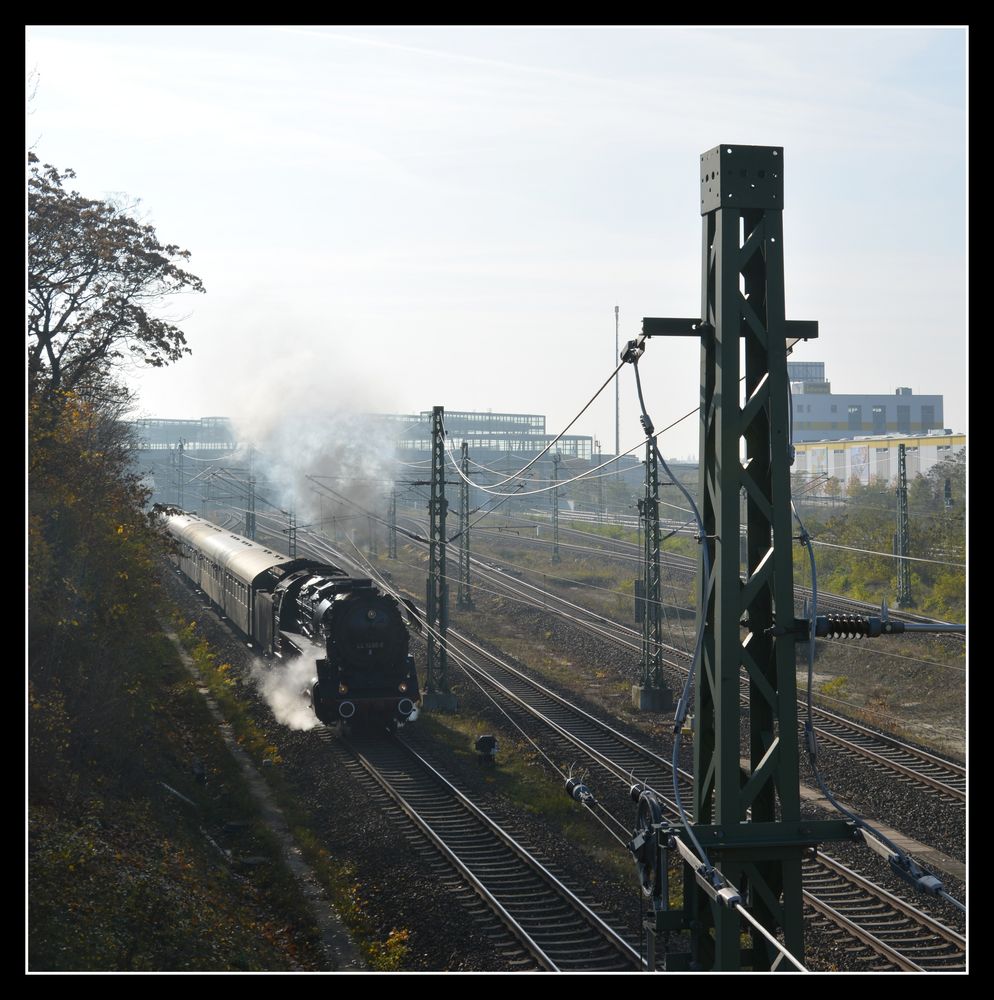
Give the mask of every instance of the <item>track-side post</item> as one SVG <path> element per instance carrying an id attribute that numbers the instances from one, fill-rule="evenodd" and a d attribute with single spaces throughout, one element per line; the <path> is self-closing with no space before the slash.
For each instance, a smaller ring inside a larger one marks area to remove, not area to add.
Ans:
<path id="1" fill-rule="evenodd" d="M 561 563 L 559 540 L 559 485 L 554 485 L 553 492 L 553 510 L 552 514 L 553 528 L 553 548 L 552 563 Z M 561 460 L 560 452 L 556 452 L 552 459 L 552 484 L 558 484 L 558 471 Z"/>
<path id="2" fill-rule="evenodd" d="M 470 503 L 468 442 L 463 441 L 461 449 L 460 512 L 459 550 L 459 576 L 457 600 L 458 608 L 471 609 L 473 605 L 471 594 L 470 569 L 469 508 Z"/>
<path id="3" fill-rule="evenodd" d="M 695 834 L 712 862 L 742 896 L 743 905 L 799 959 L 803 960 L 801 857 L 808 844 L 851 836 L 846 823 L 800 819 L 792 551 L 789 475 L 787 341 L 817 337 L 817 323 L 785 320 L 782 231 L 783 148 L 721 145 L 700 156 L 700 209 L 702 217 L 702 302 L 700 319 L 643 319 L 643 336 L 682 335 L 701 339 L 700 504 L 709 573 L 700 573 L 703 649 L 695 674 L 693 825 Z M 751 930 L 751 947 L 743 948 L 739 938 L 747 929 L 736 912 L 693 883 L 693 875 L 686 881 L 685 926 L 691 928 L 692 966 L 711 971 L 790 969 L 758 931 Z M 749 679 L 749 706 L 740 705 L 740 674 Z M 743 738 L 750 758 L 746 767 L 739 765 Z M 741 564 L 740 533 L 745 531 L 745 573 Z M 747 498 L 743 525 L 740 502 L 743 489 Z"/>
<path id="4" fill-rule="evenodd" d="M 435 405 L 432 414 L 432 465 L 429 508 L 430 521 L 429 544 L 429 569 L 427 583 L 427 673 L 423 699 L 423 707 L 453 711 L 456 707 L 456 699 L 450 692 L 447 668 L 448 585 L 446 577 L 446 518 L 445 477 L 444 407 Z"/>
<path id="5" fill-rule="evenodd" d="M 620 387 L 619 376 L 617 372 L 614 377 L 616 394 L 616 404 L 615 411 L 616 422 L 615 445 L 615 458 L 618 459 L 620 452 Z M 615 364 L 620 354 L 619 335 L 619 307 L 617 304 L 614 308 L 615 316 Z M 615 469 L 615 480 L 621 480 L 620 462 L 616 462 Z"/>
<path id="6" fill-rule="evenodd" d="M 255 489 L 256 481 L 253 475 L 249 475 L 248 480 L 248 491 L 246 512 L 245 519 L 245 534 L 248 539 L 255 540 L 256 526 L 256 493 Z"/>
<path id="7" fill-rule="evenodd" d="M 645 475 L 645 496 L 638 501 L 639 516 L 642 527 L 642 585 L 638 604 L 641 610 L 642 638 L 642 650 L 640 683 L 632 687 L 632 703 L 635 708 L 648 711 L 670 711 L 673 707 L 671 690 L 664 684 L 662 673 L 661 570 L 659 516 L 659 487 L 658 464 L 654 442 L 650 437 L 646 444 Z"/>
<path id="8" fill-rule="evenodd" d="M 391 492 L 388 513 L 389 528 L 388 533 L 388 557 L 393 560 L 397 560 L 397 492 L 395 487 Z"/>
<path id="9" fill-rule="evenodd" d="M 177 446 L 177 505 L 181 511 L 184 507 L 184 465 L 183 461 L 184 445 L 183 439 L 179 439 Z"/>
<path id="10" fill-rule="evenodd" d="M 906 447 L 903 443 L 898 446 L 897 529 L 895 537 L 895 552 L 899 557 L 897 564 L 898 568 L 897 606 L 901 608 L 911 607 L 913 603 L 911 588 L 911 576 L 908 558 L 910 551 L 910 534 L 906 455 Z"/>
<path id="11" fill-rule="evenodd" d="M 599 520 L 603 520 L 605 515 L 604 500 L 604 480 L 603 473 L 599 472 L 597 480 L 597 499 Z M 596 465 L 600 467 L 603 463 L 601 442 L 598 440 L 596 443 L 597 454 Z"/>
<path id="12" fill-rule="evenodd" d="M 694 825 L 713 824 L 733 838 L 751 806 L 751 823 L 764 823 L 789 843 L 800 820 L 794 637 L 789 631 L 780 638 L 770 634 L 778 611 L 783 624 L 793 626 L 794 613 L 787 430 L 789 426 L 782 232 L 783 156 L 782 148 L 719 146 L 701 157 L 702 269 L 702 378 L 699 493 L 712 576 L 701 581 L 706 625 L 703 653 L 696 678 Z M 798 958 L 803 954 L 801 847 L 785 845 L 771 852 L 747 848 L 716 853 L 723 874 L 736 886 L 750 885 L 750 908 L 769 930 L 783 929 L 786 947 Z M 743 964 L 739 915 L 710 903 L 698 889 L 698 906 L 712 928 L 698 933 L 697 957 L 717 970 L 738 970 Z M 750 768 L 740 768 L 740 669 L 750 678 L 747 722 Z M 744 581 L 740 572 L 740 489 L 748 493 L 745 530 L 748 562 Z M 753 954 L 745 960 L 755 969 L 769 969 L 772 958 L 762 938 L 753 933 Z"/>

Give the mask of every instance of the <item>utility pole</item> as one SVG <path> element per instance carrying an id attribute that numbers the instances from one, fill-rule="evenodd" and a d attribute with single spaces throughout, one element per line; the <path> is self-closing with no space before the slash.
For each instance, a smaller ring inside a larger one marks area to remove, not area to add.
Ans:
<path id="1" fill-rule="evenodd" d="M 552 563 L 561 563 L 559 541 L 559 490 L 558 485 L 555 485 L 553 491 L 553 548 Z M 554 484 L 558 484 L 558 470 L 561 459 L 560 453 L 556 452 L 553 456 L 553 467 L 552 480 Z"/>
<path id="2" fill-rule="evenodd" d="M 255 490 L 256 480 L 250 473 L 248 480 L 248 490 L 245 529 L 246 537 L 255 541 L 256 525 L 256 494 Z"/>
<path id="3" fill-rule="evenodd" d="M 639 353 L 646 336 L 691 336 L 701 343 L 700 469 L 699 496 L 703 526 L 700 584 L 703 643 L 695 674 L 693 832 L 713 869 L 685 856 L 683 910 L 671 911 L 656 897 L 646 925 L 651 934 L 690 928 L 691 951 L 666 966 L 721 971 L 791 969 L 759 931 L 746 927 L 730 902 L 737 897 L 772 936 L 780 933 L 789 952 L 803 962 L 802 857 L 808 848 L 824 840 L 850 838 L 851 826 L 843 821 L 801 821 L 794 642 L 801 633 L 794 616 L 788 441 L 787 341 L 817 337 L 817 322 L 786 321 L 783 302 L 783 148 L 721 145 L 700 156 L 700 209 L 702 217 L 702 294 L 700 318 L 643 319 L 642 338 L 631 345 Z M 747 492 L 745 578 L 740 573 L 740 491 Z M 687 848 L 684 824 L 674 824 L 659 841 L 664 857 L 671 841 Z M 741 708 L 740 673 L 749 677 L 749 705 Z M 748 743 L 748 764 L 741 765 L 742 736 Z M 743 948 L 740 937 L 747 930 L 752 946 Z M 739 457 L 744 438 L 746 458 Z"/>
<path id="4" fill-rule="evenodd" d="M 297 552 L 297 523 L 295 511 L 292 507 L 288 513 L 288 554 L 291 559 L 295 559 Z M 253 514 L 253 522 L 254 520 L 254 512 Z"/>
<path id="5" fill-rule="evenodd" d="M 456 709 L 456 698 L 450 693 L 447 666 L 448 586 L 446 576 L 446 522 L 447 502 L 445 495 L 445 451 L 443 421 L 444 407 L 434 406 L 432 416 L 432 454 L 431 491 L 429 505 L 430 522 L 429 543 L 429 571 L 427 583 L 427 612 L 426 616 L 427 672 L 423 703 L 424 707 L 452 711 Z"/>
<path id="6" fill-rule="evenodd" d="M 897 607 L 902 608 L 912 607 L 912 602 L 910 563 L 908 559 L 910 552 L 910 534 L 906 455 L 906 447 L 903 443 L 898 446 L 897 526 L 894 546 L 895 554 L 899 556 L 898 563 L 898 580 Z"/>
<path id="7" fill-rule="evenodd" d="M 617 459 L 620 454 L 620 390 L 619 375 L 615 374 L 616 402 L 616 426 L 615 449 L 615 477 L 620 479 L 620 461 Z M 615 305 L 616 337 L 614 363 L 618 364 L 620 356 L 619 333 L 619 306 Z"/>
<path id="8" fill-rule="evenodd" d="M 604 508 L 603 475 L 602 471 L 597 473 L 597 490 L 599 519 L 603 519 L 605 512 Z M 602 449 L 600 440 L 596 440 L 595 445 L 597 452 L 596 464 L 599 468 L 602 464 Z"/>
<path id="9" fill-rule="evenodd" d="M 249 491 L 246 518 L 246 535 L 250 540 L 255 540 L 256 534 L 256 495 L 255 490 L 256 480 L 254 476 L 253 466 L 254 448 L 250 445 L 248 455 L 248 481 Z"/>
<path id="10" fill-rule="evenodd" d="M 391 493 L 388 515 L 389 526 L 388 535 L 388 557 L 393 560 L 397 560 L 397 493 L 395 487 Z"/>
<path id="11" fill-rule="evenodd" d="M 662 680 L 661 570 L 659 516 L 659 490 L 658 465 L 654 440 L 650 438 L 646 443 L 645 474 L 645 496 L 638 503 L 644 545 L 642 551 L 643 572 L 641 594 L 642 652 L 640 684 L 632 686 L 632 703 L 635 708 L 646 711 L 669 711 L 673 709 L 672 693 Z"/>
<path id="12" fill-rule="evenodd" d="M 470 503 L 468 443 L 463 441 L 461 448 L 461 465 L 462 477 L 460 483 L 460 520 L 459 543 L 459 578 L 457 600 L 458 608 L 471 609 L 473 605 L 471 594 L 470 565 L 469 514 Z"/>
<path id="13" fill-rule="evenodd" d="M 177 447 L 177 506 L 182 510 L 184 506 L 184 466 L 183 459 L 184 447 L 185 441 L 180 437 Z"/>
<path id="14" fill-rule="evenodd" d="M 378 552 L 376 532 L 376 526 L 374 517 L 371 514 L 368 518 L 369 534 L 369 554 L 373 557 L 378 557 Z"/>

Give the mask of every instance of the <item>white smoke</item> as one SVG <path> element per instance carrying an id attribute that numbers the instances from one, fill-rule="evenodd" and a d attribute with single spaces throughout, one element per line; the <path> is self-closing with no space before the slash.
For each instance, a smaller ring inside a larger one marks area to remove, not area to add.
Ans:
<path id="1" fill-rule="evenodd" d="M 310 706 L 307 691 L 316 676 L 316 658 L 308 656 L 301 656 L 292 659 L 267 661 L 254 659 L 251 669 L 251 678 L 273 712 L 278 722 L 293 730 L 309 730 L 320 724 Z"/>
<path id="2" fill-rule="evenodd" d="M 276 513 L 266 500 L 282 509 L 295 511 L 298 526 L 321 524 L 329 533 L 333 525 L 341 532 L 365 536 L 368 529 L 363 509 L 383 518 L 396 472 L 393 437 L 389 423 L 372 415 L 333 411 L 313 412 L 302 415 L 298 412 L 263 428 L 257 423 L 253 430 L 238 424 L 238 434 L 244 448 L 235 459 L 243 469 L 250 464 L 257 482 L 258 514 Z M 346 496 L 351 504 L 338 497 Z"/>
<path id="3" fill-rule="evenodd" d="M 394 461 L 394 435 L 399 425 L 370 415 L 370 411 L 402 408 L 403 395 L 391 382 L 391 373 L 377 368 L 374 381 L 368 371 L 350 370 L 346 359 L 339 357 L 341 345 L 328 343 L 326 352 L 286 342 L 238 382 L 239 392 L 227 408 L 242 448 L 232 461 L 244 470 L 250 467 L 257 480 L 257 513 L 274 512 L 265 501 L 295 512 L 298 526 L 316 523 L 323 514 L 328 528 L 334 516 L 338 527 L 364 536 L 369 527 L 356 509 L 340 502 L 307 477 L 313 476 L 362 507 L 383 517 L 396 468 Z M 309 338 L 315 345 L 324 339 L 316 335 Z"/>

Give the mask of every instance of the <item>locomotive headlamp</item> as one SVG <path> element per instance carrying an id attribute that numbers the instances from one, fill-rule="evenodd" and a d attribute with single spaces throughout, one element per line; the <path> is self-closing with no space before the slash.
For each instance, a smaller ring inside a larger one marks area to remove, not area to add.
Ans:
<path id="1" fill-rule="evenodd" d="M 398 689 L 401 693 L 406 693 L 408 687 L 406 682 L 400 682 Z"/>
<path id="2" fill-rule="evenodd" d="M 348 686 L 343 682 L 341 682 L 338 687 L 338 694 L 345 696 L 348 692 Z"/>

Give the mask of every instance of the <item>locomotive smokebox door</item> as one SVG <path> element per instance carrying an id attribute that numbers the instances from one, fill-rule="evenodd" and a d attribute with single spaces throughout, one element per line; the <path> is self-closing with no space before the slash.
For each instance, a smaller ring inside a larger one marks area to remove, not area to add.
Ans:
<path id="1" fill-rule="evenodd" d="M 482 766 L 494 766 L 496 761 L 496 756 L 498 748 L 498 741 L 493 735 L 485 734 L 477 738 L 475 746 L 478 756 L 478 763 Z"/>

